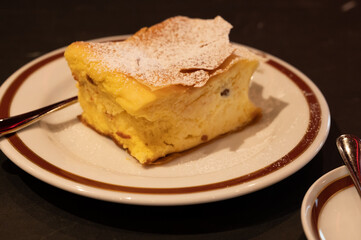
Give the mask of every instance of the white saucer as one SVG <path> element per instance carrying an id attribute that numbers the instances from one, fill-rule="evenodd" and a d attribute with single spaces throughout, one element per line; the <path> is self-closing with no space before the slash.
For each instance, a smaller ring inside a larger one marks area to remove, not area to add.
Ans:
<path id="1" fill-rule="evenodd" d="M 309 240 L 314 240 L 323 239 L 327 240 L 338 239 L 345 239 L 350 240 L 355 239 L 361 239 L 361 229 L 360 225 L 361 221 L 361 199 L 354 186 L 346 166 L 342 166 L 324 175 L 313 184 L 308 191 L 305 196 L 302 204 L 301 213 L 302 224 L 306 235 Z"/>

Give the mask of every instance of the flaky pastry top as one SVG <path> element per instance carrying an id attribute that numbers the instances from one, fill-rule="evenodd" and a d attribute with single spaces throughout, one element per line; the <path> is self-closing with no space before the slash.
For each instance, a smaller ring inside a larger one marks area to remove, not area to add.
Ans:
<path id="1" fill-rule="evenodd" d="M 168 19 L 160 23 L 148 28 L 143 28 L 126 40 L 120 42 L 90 43 L 86 43 L 92 54 L 87 61 L 99 63 L 99 66 L 113 72 L 120 72 L 133 78 L 152 89 L 158 89 L 173 85 L 181 85 L 186 86 L 201 87 L 205 85 L 209 78 L 226 70 L 229 63 L 240 57 L 247 57 L 252 56 L 239 56 L 238 51 L 235 46 L 230 43 L 229 38 L 229 33 L 232 27 L 229 23 L 219 16 L 212 19 L 193 19 L 181 16 L 177 16 Z M 241 54 L 248 55 L 247 51 L 243 49 Z"/>

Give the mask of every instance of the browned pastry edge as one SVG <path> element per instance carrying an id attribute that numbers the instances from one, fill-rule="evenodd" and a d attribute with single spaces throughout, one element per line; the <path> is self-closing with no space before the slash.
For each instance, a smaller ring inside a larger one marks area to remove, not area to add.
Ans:
<path id="1" fill-rule="evenodd" d="M 154 161 L 150 163 L 147 164 L 149 165 L 159 165 L 167 163 L 175 159 L 176 158 L 183 156 L 197 150 L 202 147 L 206 145 L 210 144 L 214 142 L 231 134 L 233 134 L 239 132 L 244 129 L 244 128 L 253 124 L 254 124 L 260 120 L 262 116 L 262 112 L 260 108 L 258 108 L 252 116 L 250 121 L 245 123 L 241 126 L 233 130 L 226 133 L 220 135 L 210 140 L 206 140 L 202 143 L 196 146 L 189 149 L 183 150 L 185 151 L 171 153 L 163 157 L 159 158 Z"/>
<path id="2" fill-rule="evenodd" d="M 257 108 L 257 109 L 253 114 L 250 121 L 245 123 L 241 126 L 229 132 L 220 135 L 210 140 L 204 138 L 203 139 L 204 134 L 202 137 L 202 139 L 204 142 L 196 146 L 189 149 L 187 149 L 183 151 L 170 153 L 163 157 L 161 157 L 157 159 L 149 159 L 144 163 L 141 165 L 146 166 L 159 165 L 167 163 L 179 157 L 183 156 L 192 152 L 196 150 L 221 138 L 223 138 L 229 135 L 240 131 L 246 127 L 255 123 L 258 122 L 262 115 L 262 112 L 260 108 Z M 135 158 L 131 153 L 129 149 L 126 148 L 121 144 L 110 134 L 106 134 L 101 132 L 87 122 L 82 116 L 83 115 L 78 115 L 78 119 L 86 126 L 90 128 L 99 134 L 106 137 L 110 138 L 113 142 L 124 150 L 128 153 L 134 158 Z"/>

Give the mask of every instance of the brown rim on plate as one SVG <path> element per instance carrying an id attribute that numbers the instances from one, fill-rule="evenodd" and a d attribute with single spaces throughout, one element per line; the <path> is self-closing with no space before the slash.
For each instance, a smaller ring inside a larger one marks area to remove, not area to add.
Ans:
<path id="1" fill-rule="evenodd" d="M 321 236 L 319 234 L 319 220 L 320 214 L 323 208 L 327 202 L 329 200 L 336 194 L 341 191 L 353 186 L 352 178 L 348 175 L 345 176 L 340 178 L 328 184 L 318 195 L 314 201 L 312 208 L 311 215 L 311 222 L 312 230 L 317 239 L 317 240 L 321 240 Z"/>
<path id="2" fill-rule="evenodd" d="M 314 92 L 306 82 L 289 68 L 276 60 L 269 59 L 265 63 L 276 69 L 282 73 L 300 89 L 308 105 L 309 111 L 309 121 L 307 129 L 298 144 L 285 155 L 271 164 L 263 168 L 245 175 L 231 179 L 214 183 L 186 187 L 166 188 L 151 188 L 135 187 L 106 183 L 94 180 L 74 174 L 68 171 L 62 169 L 50 163 L 31 150 L 20 138 L 16 133 L 8 137 L 8 140 L 15 149 L 27 159 L 41 168 L 49 172 L 65 179 L 69 180 L 92 187 L 109 190 L 124 192 L 150 194 L 179 194 L 192 193 L 220 189 L 229 187 L 244 183 L 267 175 L 285 166 L 293 161 L 305 151 L 309 148 L 317 136 L 321 126 L 321 106 Z M 30 65 L 21 71 L 5 92 L 0 103 L 0 117 L 9 117 L 11 104 L 18 90 L 31 74 L 35 72 L 42 67 L 47 64 L 63 57 L 64 52 L 51 54 L 40 61 Z"/>

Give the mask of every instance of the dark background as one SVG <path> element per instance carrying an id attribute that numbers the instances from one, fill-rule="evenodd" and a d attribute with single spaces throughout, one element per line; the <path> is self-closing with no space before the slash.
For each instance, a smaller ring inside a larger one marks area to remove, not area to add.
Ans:
<path id="1" fill-rule="evenodd" d="M 0 82 L 4 81 L 16 70 L 33 59 L 52 50 L 65 46 L 76 40 L 87 40 L 101 37 L 133 33 L 143 26 L 149 26 L 175 15 L 204 18 L 212 18 L 219 14 L 234 26 L 230 36 L 232 41 L 251 46 L 274 55 L 290 63 L 307 75 L 320 88 L 329 104 L 332 119 L 330 133 L 325 145 L 313 160 L 294 175 L 266 189 L 241 197 L 213 203 L 189 206 L 171 207 L 152 207 L 117 204 L 90 199 L 62 191 L 38 180 L 24 172 L 11 162 L 4 154 L 0 153 L 0 239 L 273 239 L 305 239 L 300 218 L 300 209 L 303 197 L 310 185 L 322 175 L 342 164 L 335 147 L 335 138 L 342 133 L 361 135 L 361 1 L 351 0 L 316 1 L 312 0 L 294 1 L 283 0 L 229 1 L 189 1 L 105 1 L 8 1 L 0 4 Z"/>

